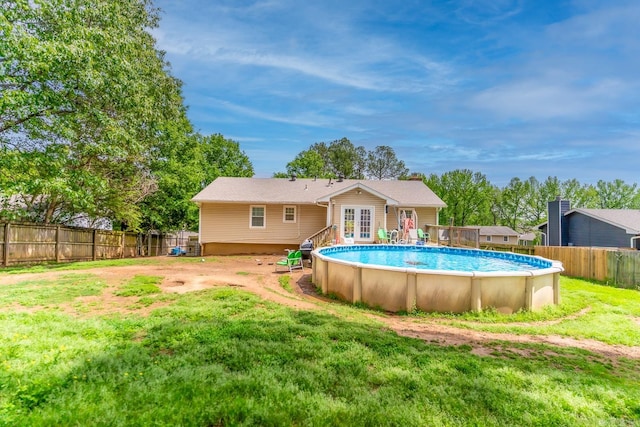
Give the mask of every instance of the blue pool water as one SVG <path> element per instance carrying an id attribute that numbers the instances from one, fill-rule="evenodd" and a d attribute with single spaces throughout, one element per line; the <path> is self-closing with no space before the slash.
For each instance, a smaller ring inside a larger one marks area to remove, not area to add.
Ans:
<path id="1" fill-rule="evenodd" d="M 445 270 L 469 272 L 523 271 L 548 268 L 552 266 L 551 262 L 530 256 L 501 252 L 440 247 L 396 245 L 356 245 L 352 246 L 338 246 L 319 249 L 323 255 L 339 260 L 391 267 L 412 268 L 431 270 Z"/>

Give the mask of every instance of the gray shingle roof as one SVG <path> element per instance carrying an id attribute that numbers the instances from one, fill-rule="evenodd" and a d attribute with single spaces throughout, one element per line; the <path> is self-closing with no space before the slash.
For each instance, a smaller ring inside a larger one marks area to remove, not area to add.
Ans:
<path id="1" fill-rule="evenodd" d="M 507 226 L 479 226 L 479 235 L 504 236 L 518 236 L 518 233 L 509 227 Z"/>
<path id="2" fill-rule="evenodd" d="M 567 216 L 575 212 L 578 212 L 626 230 L 627 233 L 632 234 L 640 234 L 640 210 L 628 209 L 584 209 L 581 208 L 568 211 L 565 215 Z"/>
<path id="3" fill-rule="evenodd" d="M 425 207 L 443 207 L 447 205 L 421 181 L 401 181 L 353 180 L 347 179 L 342 181 L 323 179 L 300 179 L 292 180 L 285 178 L 251 178 L 219 177 L 210 184 L 191 200 L 198 203 L 207 202 L 227 203 L 296 204 L 313 204 L 322 199 L 359 186 L 364 191 L 372 190 L 380 195 L 387 196 L 391 205 L 396 203 L 400 206 Z"/>

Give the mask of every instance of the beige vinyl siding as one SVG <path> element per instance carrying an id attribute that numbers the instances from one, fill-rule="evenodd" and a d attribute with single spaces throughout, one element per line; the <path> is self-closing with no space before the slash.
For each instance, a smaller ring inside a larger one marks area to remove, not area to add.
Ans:
<path id="1" fill-rule="evenodd" d="M 384 211 L 385 201 L 376 196 L 360 189 L 361 194 L 357 194 L 357 190 L 351 190 L 351 191 L 341 194 L 332 199 L 333 204 L 332 207 L 332 223 L 338 225 L 340 221 L 342 209 L 343 206 L 371 206 L 375 208 L 374 219 L 373 217 L 374 223 L 373 225 L 376 229 L 384 220 Z"/>
<path id="2" fill-rule="evenodd" d="M 418 227 L 424 229 L 426 224 L 433 225 L 437 225 L 437 208 L 426 208 L 423 207 L 419 208 L 415 208 L 418 216 L 418 224 L 415 225 Z"/>
<path id="3" fill-rule="evenodd" d="M 481 235 L 480 238 L 480 243 L 486 243 L 491 242 L 489 243 L 504 244 L 514 244 L 514 245 L 518 243 L 518 236 L 506 236 L 508 237 L 508 241 L 504 240 L 505 235 L 490 235 L 491 239 L 487 241 L 487 235 Z"/>
<path id="4" fill-rule="evenodd" d="M 424 230 L 426 224 L 435 225 L 437 216 L 437 208 L 425 207 L 419 207 L 415 208 L 410 206 L 405 206 L 401 207 L 389 207 L 389 212 L 387 216 L 387 230 L 399 229 L 398 222 L 398 217 L 400 214 L 400 210 L 404 208 L 409 209 L 414 209 L 417 215 L 418 221 L 415 228 L 421 228 Z"/>
<path id="5" fill-rule="evenodd" d="M 201 208 L 201 243 L 277 243 L 298 245 L 305 239 L 325 227 L 326 219 L 326 209 L 315 205 L 296 205 L 296 223 L 285 223 L 283 219 L 283 205 L 265 205 L 265 228 L 250 228 L 250 207 L 254 204 L 222 204 L 202 203 Z"/>
<path id="6" fill-rule="evenodd" d="M 372 221 L 372 235 L 374 240 L 376 239 L 377 229 L 384 224 L 385 214 L 385 200 L 363 190 L 358 195 L 358 190 L 355 189 L 339 195 L 332 199 L 332 206 L 331 223 L 338 226 L 338 232 L 340 232 L 342 208 L 347 206 L 352 207 L 373 207 L 374 211 Z"/>

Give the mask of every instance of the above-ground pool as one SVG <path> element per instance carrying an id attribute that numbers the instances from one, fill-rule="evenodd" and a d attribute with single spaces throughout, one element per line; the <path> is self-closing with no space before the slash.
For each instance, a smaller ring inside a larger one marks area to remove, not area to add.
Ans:
<path id="1" fill-rule="evenodd" d="M 352 245 L 321 248 L 313 251 L 313 282 L 321 286 L 323 293 L 331 293 L 351 302 L 362 302 L 370 306 L 392 311 L 411 311 L 415 309 L 430 312 L 451 312 L 478 311 L 491 306 L 502 312 L 511 313 L 522 309 L 536 310 L 547 305 L 559 303 L 559 273 L 563 271 L 561 263 L 538 257 L 510 253 L 457 248 L 403 245 Z"/>

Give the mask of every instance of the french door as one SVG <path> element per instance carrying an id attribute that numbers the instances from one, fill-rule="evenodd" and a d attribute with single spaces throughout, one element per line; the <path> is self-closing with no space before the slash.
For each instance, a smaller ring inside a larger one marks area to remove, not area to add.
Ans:
<path id="1" fill-rule="evenodd" d="M 372 228 L 374 221 L 374 207 L 366 206 L 367 207 L 355 206 L 344 206 L 342 209 L 341 232 L 342 236 L 346 238 L 352 238 L 356 241 L 373 241 L 374 236 Z"/>

